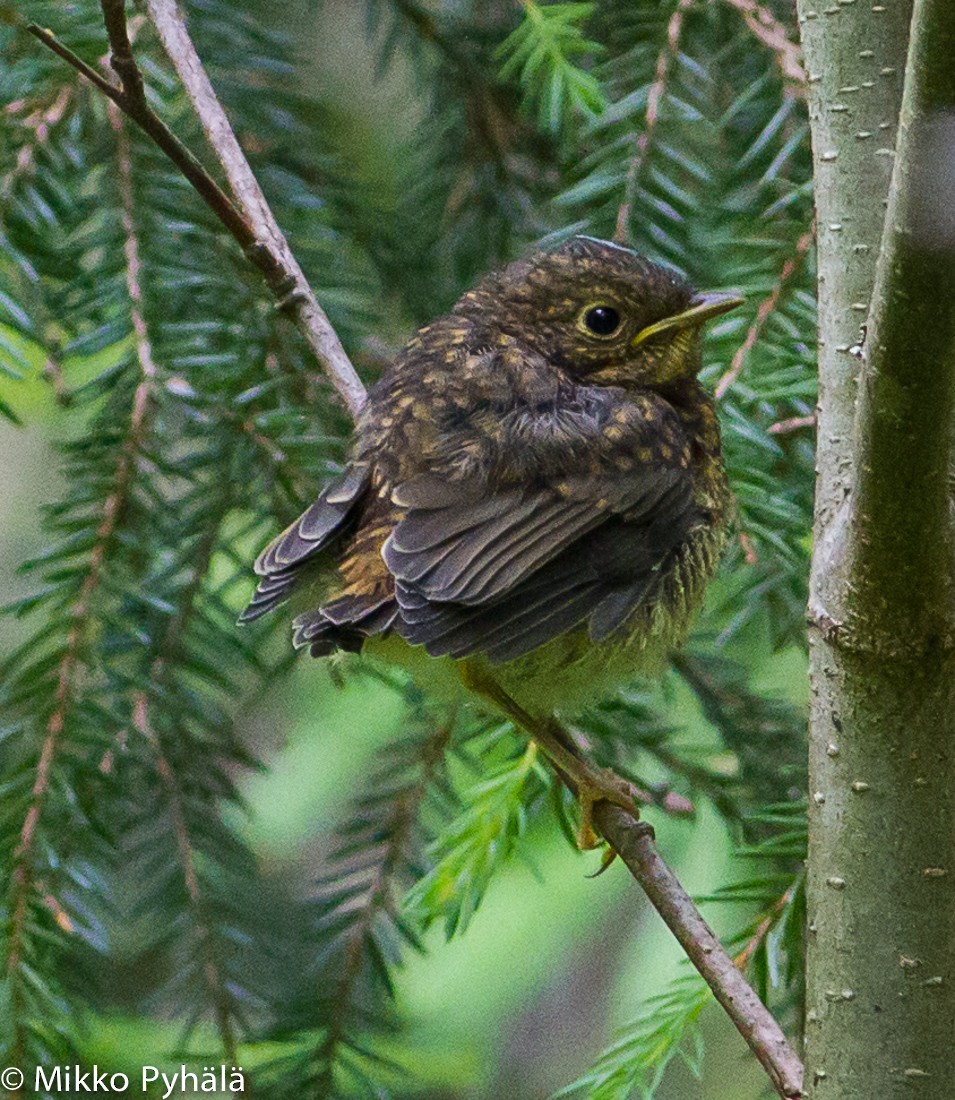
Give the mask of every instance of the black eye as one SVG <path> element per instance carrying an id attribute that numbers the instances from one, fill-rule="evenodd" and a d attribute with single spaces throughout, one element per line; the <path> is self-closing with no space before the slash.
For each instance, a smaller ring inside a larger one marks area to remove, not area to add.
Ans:
<path id="1" fill-rule="evenodd" d="M 588 309 L 583 316 L 584 326 L 591 332 L 599 336 L 611 336 L 620 328 L 621 320 L 619 311 L 611 305 L 598 305 Z"/>

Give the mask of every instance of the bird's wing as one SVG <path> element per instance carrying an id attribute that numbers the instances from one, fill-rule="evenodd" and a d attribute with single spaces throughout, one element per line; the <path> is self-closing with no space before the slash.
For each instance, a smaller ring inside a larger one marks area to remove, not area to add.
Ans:
<path id="1" fill-rule="evenodd" d="M 364 463 L 354 463 L 339 477 L 328 484 L 313 504 L 295 521 L 263 550 L 254 564 L 255 573 L 262 578 L 250 603 L 240 617 L 240 622 L 250 622 L 273 609 L 288 598 L 304 567 L 309 564 L 343 532 L 368 488 L 371 476 L 370 467 Z"/>
<path id="2" fill-rule="evenodd" d="M 694 504 L 686 446 L 671 423 L 668 438 L 678 445 L 660 446 L 660 425 L 636 416 L 608 439 L 605 422 L 595 423 L 590 447 L 565 449 L 565 470 L 544 481 L 537 473 L 502 488 L 483 482 L 456 482 L 429 474 L 397 487 L 393 500 L 407 510 L 383 548 L 384 559 L 395 580 L 400 616 L 394 627 L 412 644 L 423 644 L 431 654 L 461 657 L 484 652 L 493 662 L 514 658 L 586 622 L 595 641 L 612 634 L 652 592 L 663 565 L 703 515 Z"/>

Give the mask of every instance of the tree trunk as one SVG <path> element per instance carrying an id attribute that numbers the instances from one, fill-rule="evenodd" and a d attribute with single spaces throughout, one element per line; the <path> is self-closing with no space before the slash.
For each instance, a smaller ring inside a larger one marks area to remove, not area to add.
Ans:
<path id="1" fill-rule="evenodd" d="M 955 363 L 955 235 L 946 225 L 955 181 L 955 116 L 939 114 L 955 106 L 955 12 L 946 0 L 819 3 L 800 0 L 799 9 L 809 79 L 817 196 L 820 302 L 818 475 L 814 559 L 809 608 L 811 693 L 809 912 L 806 1093 L 808 1097 L 847 1100 L 916 1095 L 924 1100 L 950 1100 L 955 1088 L 955 610 L 952 522 L 948 498 Z"/>

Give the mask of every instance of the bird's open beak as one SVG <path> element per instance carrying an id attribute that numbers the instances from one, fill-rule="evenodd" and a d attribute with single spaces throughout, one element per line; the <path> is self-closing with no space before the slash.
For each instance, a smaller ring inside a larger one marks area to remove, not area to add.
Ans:
<path id="1" fill-rule="evenodd" d="M 636 348 L 651 337 L 663 332 L 698 326 L 743 304 L 745 299 L 731 293 L 702 293 L 694 298 L 689 308 L 677 314 L 654 323 L 641 330 L 634 336 L 630 346 Z"/>

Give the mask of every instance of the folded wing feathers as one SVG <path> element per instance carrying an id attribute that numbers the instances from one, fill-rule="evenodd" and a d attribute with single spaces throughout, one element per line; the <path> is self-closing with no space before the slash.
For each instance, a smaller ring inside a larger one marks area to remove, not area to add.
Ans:
<path id="1" fill-rule="evenodd" d="M 396 629 L 410 644 L 423 644 L 430 654 L 461 657 L 480 651 L 493 663 L 513 659 L 568 631 L 587 624 L 594 642 L 617 632 L 653 588 L 663 560 L 682 539 L 695 517 L 685 470 L 659 468 L 642 477 L 609 479 L 603 485 L 591 478 L 574 478 L 557 491 L 515 489 L 487 497 L 469 487 L 428 475 L 396 488 L 391 499 L 407 511 L 381 549 L 384 561 L 395 580 L 395 597 L 348 596 L 337 599 L 294 620 L 294 643 L 320 657 L 337 649 L 360 650 L 366 637 Z M 254 567 L 262 579 L 240 622 L 255 620 L 285 600 L 298 578 L 300 567 L 329 544 L 369 485 L 368 465 L 354 465 L 325 489 L 317 501 L 263 551 Z"/>
<path id="2" fill-rule="evenodd" d="M 271 611 L 287 599 L 298 579 L 301 566 L 322 550 L 337 533 L 368 486 L 370 475 L 368 464 L 355 464 L 327 486 L 316 501 L 294 522 L 264 549 L 253 566 L 256 573 L 261 579 L 250 603 L 239 618 L 239 623 L 248 623 Z"/>

